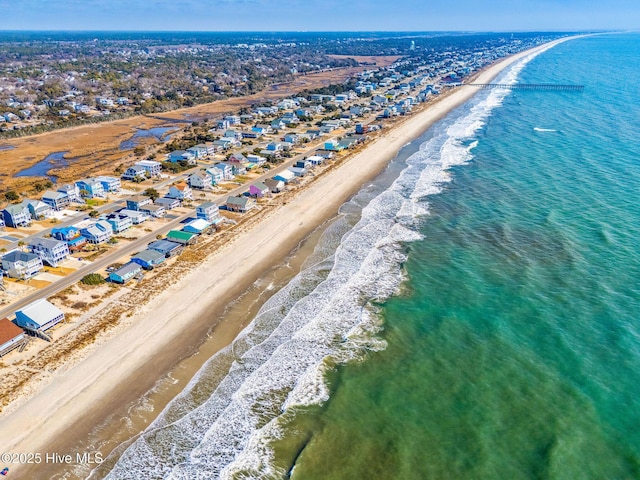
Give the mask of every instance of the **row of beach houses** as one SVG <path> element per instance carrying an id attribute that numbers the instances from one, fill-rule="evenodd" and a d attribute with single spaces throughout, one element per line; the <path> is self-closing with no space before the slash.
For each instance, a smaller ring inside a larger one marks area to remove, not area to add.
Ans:
<path id="1" fill-rule="evenodd" d="M 191 174 L 185 181 L 171 186 L 165 196 L 154 201 L 145 196 L 133 196 L 127 199 L 125 208 L 72 226 L 53 229 L 50 238 L 34 238 L 23 251 L 19 249 L 9 252 L 2 257 L 2 270 L 10 277 L 26 279 L 40 272 L 45 264 L 55 266 L 88 243 L 95 244 L 107 242 L 115 235 L 150 218 L 159 218 L 186 200 L 193 200 L 193 189 L 207 190 L 222 182 L 229 181 L 270 159 L 277 158 L 298 144 L 315 139 L 349 125 L 352 117 L 383 109 L 383 116 L 407 113 L 416 101 L 421 101 L 434 90 L 430 85 L 416 98 L 395 99 L 407 89 L 402 84 L 382 95 L 373 96 L 370 107 L 353 107 L 340 118 L 322 121 L 320 127 L 301 133 L 287 133 L 278 141 L 269 142 L 259 155 L 230 154 L 226 160 Z M 45 193 L 40 200 L 27 200 L 3 209 L 0 223 L 13 227 L 27 226 L 33 220 L 44 219 L 74 203 L 85 203 L 86 199 L 105 198 L 108 193 L 121 191 L 121 180 L 139 181 L 160 176 L 162 168 L 161 162 L 142 160 L 128 168 L 120 179 L 106 176 L 84 179 Z M 230 115 L 218 121 L 217 128 L 224 131 L 223 137 L 216 141 L 169 153 L 166 161 L 196 165 L 197 161 L 241 145 L 243 138 L 257 139 L 288 126 L 296 125 L 302 119 L 324 111 L 321 105 L 305 106 L 306 98 L 283 99 L 276 107 L 258 107 L 252 116 L 270 115 L 289 109 L 270 123 L 256 125 L 247 129 L 233 128 L 248 119 Z M 140 275 L 142 271 L 152 269 L 178 254 L 202 234 L 222 222 L 219 206 L 213 202 L 204 202 L 196 207 L 195 216 L 178 230 L 172 230 L 163 238 L 149 243 L 146 249 L 131 256 L 127 263 L 109 272 L 109 281 L 123 284 Z M 356 124 L 355 132 L 336 140 L 327 140 L 314 156 L 307 157 L 264 181 L 251 183 L 244 195 L 228 197 L 224 205 L 225 210 L 241 213 L 247 212 L 256 206 L 256 199 L 284 191 L 287 185 L 329 159 L 336 153 L 364 142 L 366 134 L 381 127 L 374 125 Z M 40 299 L 17 312 L 15 321 L 0 320 L 0 356 L 22 344 L 24 340 L 24 329 L 42 332 L 64 320 L 64 313 L 45 299 Z M 372 93 L 378 86 L 362 81 L 356 91 L 311 101 L 342 103 L 353 99 L 359 92 Z"/>

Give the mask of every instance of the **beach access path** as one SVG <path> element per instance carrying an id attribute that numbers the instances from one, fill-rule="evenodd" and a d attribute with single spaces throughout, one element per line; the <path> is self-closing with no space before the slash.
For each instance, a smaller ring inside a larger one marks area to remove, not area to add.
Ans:
<path id="1" fill-rule="evenodd" d="M 55 378 L 53 382 L 24 402 L 9 414 L 0 416 L 0 452 L 62 452 L 79 441 L 79 428 L 98 411 L 103 414 L 122 405 L 127 397 L 114 398 L 114 390 L 126 393 L 128 385 L 133 391 L 138 384 L 147 382 L 150 374 L 155 375 L 154 358 L 178 351 L 195 340 L 183 335 L 186 327 L 193 322 L 210 321 L 202 314 L 213 305 L 229 301 L 229 292 L 237 292 L 247 288 L 256 280 L 256 272 L 263 272 L 283 259 L 306 236 L 327 219 L 335 215 L 341 205 L 365 184 L 382 171 L 403 145 L 418 137 L 435 122 L 472 97 L 477 92 L 472 86 L 457 89 L 428 108 L 409 117 L 397 127 L 385 132 L 362 150 L 310 184 L 291 201 L 213 254 L 190 274 L 161 293 L 152 304 L 144 306 L 129 327 L 93 350 L 88 356 Z M 563 39 L 521 53 L 502 60 L 484 70 L 475 80 L 479 83 L 489 83 L 503 69 L 519 59 L 567 39 Z M 25 478 L 37 478 L 47 471 L 41 466 L 13 465 L 12 474 L 20 474 Z M 94 418 L 96 424 L 103 418 Z"/>

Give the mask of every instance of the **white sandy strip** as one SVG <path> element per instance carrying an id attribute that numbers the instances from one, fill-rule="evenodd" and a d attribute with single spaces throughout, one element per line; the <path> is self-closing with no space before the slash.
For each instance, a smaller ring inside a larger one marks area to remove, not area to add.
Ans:
<path id="1" fill-rule="evenodd" d="M 117 334 L 63 374 L 55 375 L 53 381 L 10 413 L 0 418 L 0 452 L 47 452 L 47 445 L 73 425 L 77 418 L 88 412 L 109 394 L 110 390 L 136 371 L 142 371 L 154 353 L 170 347 L 170 343 L 190 322 L 197 321 L 203 311 L 225 292 L 242 282 L 243 278 L 282 257 L 283 249 L 291 250 L 309 231 L 338 210 L 339 206 L 384 168 L 401 147 L 418 136 L 436 121 L 474 95 L 477 89 L 470 87 L 459 89 L 427 109 L 409 118 L 401 126 L 386 133 L 339 167 L 313 182 L 295 200 L 280 208 L 275 214 L 236 238 L 232 245 L 222 249 L 180 282 L 170 287 L 144 309 L 130 326 Z M 527 51 L 499 62 L 486 70 L 477 78 L 476 83 L 489 83 L 503 68 L 533 51 Z M 549 48 L 548 44 L 538 48 Z"/>

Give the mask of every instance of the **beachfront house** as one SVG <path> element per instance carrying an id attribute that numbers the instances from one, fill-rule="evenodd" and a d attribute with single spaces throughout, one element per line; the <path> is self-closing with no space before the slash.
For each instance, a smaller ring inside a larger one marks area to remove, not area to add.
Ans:
<path id="1" fill-rule="evenodd" d="M 173 242 L 185 245 L 189 245 L 195 243 L 197 238 L 197 234 L 188 232 L 186 231 L 172 230 L 166 234 L 166 239 Z"/>
<path id="2" fill-rule="evenodd" d="M 192 220 L 184 225 L 182 229 L 185 232 L 196 234 L 201 234 L 206 231 L 211 227 L 211 223 L 201 218 L 196 219 Z M 170 239 L 168 235 L 167 238 Z"/>
<path id="3" fill-rule="evenodd" d="M 69 246 L 66 242 L 52 238 L 35 238 L 29 243 L 28 247 L 31 253 L 35 254 L 44 262 L 53 267 L 57 267 L 59 263 L 66 259 L 70 254 Z"/>
<path id="4" fill-rule="evenodd" d="M 126 283 L 137 275 L 141 273 L 142 267 L 138 263 L 131 261 L 118 269 L 114 271 L 109 273 L 109 280 L 112 282 L 122 284 Z"/>
<path id="5" fill-rule="evenodd" d="M 163 254 L 167 258 L 177 255 L 183 251 L 184 246 L 178 243 L 163 239 L 152 242 L 148 245 L 148 249 L 157 251 Z"/>
<path id="6" fill-rule="evenodd" d="M 177 184 L 170 187 L 168 192 L 165 197 L 182 201 L 189 200 L 193 200 L 193 195 L 192 191 L 190 187 L 187 183 L 182 182 Z"/>
<path id="7" fill-rule="evenodd" d="M 283 170 L 273 177 L 273 179 L 282 181 L 286 184 L 287 184 L 294 180 L 296 176 L 294 173 L 288 170 Z"/>
<path id="8" fill-rule="evenodd" d="M 155 267 L 163 263 L 166 258 L 164 254 L 156 250 L 147 249 L 138 253 L 131 257 L 131 261 L 136 263 L 146 270 L 151 270 Z"/>
<path id="9" fill-rule="evenodd" d="M 98 220 L 98 221 L 90 223 L 85 227 L 80 229 L 81 235 L 85 237 L 89 243 L 96 244 L 107 242 L 113 235 L 113 229 L 110 223 L 104 220 Z"/>
<path id="10" fill-rule="evenodd" d="M 91 199 L 96 198 L 101 198 L 105 197 L 105 192 L 103 186 L 101 182 L 95 178 L 88 178 L 75 182 L 80 191 L 82 197 Z"/>
<path id="11" fill-rule="evenodd" d="M 203 203 L 196 207 L 196 217 L 199 219 L 203 219 L 208 222 L 212 224 L 218 223 L 221 219 L 218 205 L 212 202 L 208 201 Z"/>
<path id="12" fill-rule="evenodd" d="M 2 265 L 2 269 L 6 272 L 8 277 L 24 280 L 30 278 L 40 272 L 43 268 L 42 261 L 38 255 L 29 252 L 25 252 L 18 250 L 13 250 L 3 256 L 1 261 Z"/>
<path id="13" fill-rule="evenodd" d="M 51 209 L 55 211 L 59 211 L 64 209 L 70 204 L 70 200 L 66 193 L 60 192 L 56 192 L 48 190 L 43 195 L 41 199 L 43 203 L 47 204 Z"/>
<path id="14" fill-rule="evenodd" d="M 249 193 L 252 197 L 261 198 L 270 193 L 270 189 L 265 183 L 259 182 L 255 182 L 249 186 Z"/>
<path id="15" fill-rule="evenodd" d="M 143 166 L 139 165 L 134 165 L 127 168 L 127 169 L 122 176 L 122 180 L 127 180 L 137 182 L 145 180 L 147 177 L 147 170 Z"/>
<path id="16" fill-rule="evenodd" d="M 149 160 L 143 160 L 136 163 L 135 165 L 142 167 L 146 172 L 146 176 L 149 178 L 160 176 L 162 167 L 160 162 Z"/>
<path id="17" fill-rule="evenodd" d="M 133 221 L 129 216 L 119 213 L 112 213 L 107 215 L 101 216 L 102 220 L 106 220 L 111 226 L 114 233 L 120 233 L 128 229 L 133 225 Z"/>
<path id="18" fill-rule="evenodd" d="M 2 212 L 4 219 L 5 225 L 10 227 L 17 228 L 27 226 L 31 224 L 32 217 L 29 211 L 28 207 L 22 204 L 18 204 L 16 205 L 8 205 Z"/>
<path id="19" fill-rule="evenodd" d="M 147 205 L 151 205 L 153 202 L 150 197 L 145 196 L 141 196 L 137 195 L 127 199 L 126 202 L 127 209 L 136 211 L 140 211 L 142 207 Z"/>
<path id="20" fill-rule="evenodd" d="M 47 204 L 39 200 L 25 199 L 19 204 L 27 207 L 31 216 L 35 220 L 43 220 L 52 216 L 52 211 L 51 207 Z"/>
<path id="21" fill-rule="evenodd" d="M 107 176 L 99 176 L 95 178 L 102 184 L 104 192 L 111 192 L 116 193 L 121 190 L 121 181 L 119 178 Z"/>
<path id="22" fill-rule="evenodd" d="M 306 160 L 314 167 L 318 166 L 324 163 L 325 159 L 321 156 L 317 155 L 313 155 L 306 158 Z"/>
<path id="23" fill-rule="evenodd" d="M 306 168 L 304 168 L 292 166 L 288 168 L 289 171 L 293 173 L 296 177 L 304 177 L 308 172 Z"/>
<path id="24" fill-rule="evenodd" d="M 227 210 L 235 212 L 244 213 L 256 206 L 255 200 L 249 197 L 245 196 L 235 197 L 237 196 L 230 196 L 227 201 L 225 205 L 226 205 Z"/>
<path id="25" fill-rule="evenodd" d="M 66 227 L 56 228 L 51 231 L 52 238 L 66 242 L 70 251 L 77 251 L 81 249 L 87 243 L 87 239 L 81 235 L 80 230 L 77 228 L 72 226 Z"/>
<path id="26" fill-rule="evenodd" d="M 64 321 L 64 313 L 57 307 L 49 302 L 45 299 L 40 299 L 33 302 L 16 312 L 16 317 L 15 321 L 17 325 L 23 328 L 33 330 L 45 331 L 59 323 Z"/>
<path id="27" fill-rule="evenodd" d="M 118 212 L 120 215 L 124 215 L 130 218 L 133 225 L 137 225 L 142 223 L 149 219 L 149 215 L 141 211 L 132 210 L 128 209 L 123 209 Z"/>
<path id="28" fill-rule="evenodd" d="M 281 180 L 279 180 L 275 178 L 269 178 L 264 181 L 264 184 L 269 188 L 272 193 L 278 193 L 282 192 L 285 188 L 285 183 Z"/>
<path id="29" fill-rule="evenodd" d="M 196 172 L 192 174 L 188 177 L 188 182 L 189 186 L 193 189 L 206 190 L 211 190 L 213 185 L 213 180 L 210 174 L 206 172 Z"/>
<path id="30" fill-rule="evenodd" d="M 25 343 L 26 339 L 24 331 L 19 327 L 6 318 L 0 319 L 0 358 L 13 350 L 20 347 Z"/>

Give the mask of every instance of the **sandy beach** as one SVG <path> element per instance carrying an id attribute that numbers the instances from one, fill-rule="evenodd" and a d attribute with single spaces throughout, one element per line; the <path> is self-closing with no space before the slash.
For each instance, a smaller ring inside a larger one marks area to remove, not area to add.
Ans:
<path id="1" fill-rule="evenodd" d="M 457 89 L 424 110 L 409 117 L 373 141 L 364 149 L 314 181 L 294 198 L 226 244 L 188 275 L 174 283 L 136 314 L 132 322 L 107 341 L 95 347 L 84 359 L 55 375 L 50 383 L 14 408 L 10 408 L 0 416 L 0 452 L 23 453 L 83 453 L 70 450 L 94 426 L 142 396 L 182 358 L 193 353 L 211 325 L 207 320 L 221 314 L 227 305 L 249 288 L 262 274 L 281 262 L 307 236 L 321 224 L 336 214 L 339 207 L 365 184 L 382 171 L 403 145 L 416 138 L 434 123 L 477 93 L 472 86 Z M 59 471 L 60 465 L 13 465 L 10 478 L 49 478 L 52 468 Z M 489 83 L 502 69 L 536 50 L 548 48 L 550 43 L 503 60 L 486 69 L 475 79 L 479 83 Z M 221 335 L 220 348 L 232 340 L 232 335 Z"/>

